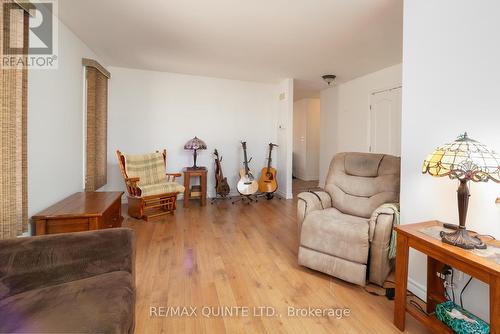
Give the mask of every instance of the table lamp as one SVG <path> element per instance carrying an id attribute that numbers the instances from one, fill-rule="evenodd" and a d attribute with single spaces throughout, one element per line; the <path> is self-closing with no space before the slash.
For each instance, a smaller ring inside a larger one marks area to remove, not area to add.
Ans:
<path id="1" fill-rule="evenodd" d="M 438 148 L 424 161 L 422 173 L 427 173 L 436 177 L 443 177 L 447 176 L 451 179 L 457 179 L 460 183 L 457 192 L 459 219 L 459 225 L 457 230 L 451 233 L 441 232 L 442 241 L 465 249 L 472 249 L 476 248 L 483 249 L 487 246 L 476 236 L 471 236 L 465 227 L 469 199 L 470 195 L 468 185 L 468 181 L 479 182 L 486 182 L 491 180 L 500 184 L 500 155 L 488 148 L 484 145 L 468 137 L 467 132 L 457 138 L 454 142 L 444 145 Z"/>
<path id="2" fill-rule="evenodd" d="M 190 140 L 184 145 L 184 149 L 187 150 L 193 150 L 194 152 L 194 165 L 190 168 L 193 169 L 199 169 L 203 168 L 196 165 L 197 157 L 197 150 L 206 150 L 207 146 L 204 141 L 203 141 L 195 136 L 194 138 Z"/>

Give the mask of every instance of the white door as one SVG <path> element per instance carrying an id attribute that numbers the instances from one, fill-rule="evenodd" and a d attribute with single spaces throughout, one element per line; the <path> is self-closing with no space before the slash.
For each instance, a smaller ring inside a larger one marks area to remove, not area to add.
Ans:
<path id="1" fill-rule="evenodd" d="M 401 155 L 401 128 L 402 92 L 401 88 L 396 88 L 385 91 L 372 94 L 371 98 L 370 115 L 370 152 L 388 154 L 399 156 Z"/>

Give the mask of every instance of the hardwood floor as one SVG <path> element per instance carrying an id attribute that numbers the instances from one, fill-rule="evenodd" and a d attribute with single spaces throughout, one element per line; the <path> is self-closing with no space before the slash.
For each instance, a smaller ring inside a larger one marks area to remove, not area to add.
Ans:
<path id="1" fill-rule="evenodd" d="M 137 297 L 136 320 L 136 333 L 354 333 L 400 333 L 392 324 L 393 304 L 384 297 L 370 295 L 362 288 L 297 265 L 297 248 L 296 203 L 292 200 L 277 200 L 267 201 L 263 199 L 258 203 L 249 205 L 239 204 L 233 205 L 228 201 L 202 207 L 193 202 L 189 209 L 183 209 L 181 204 L 175 215 L 148 222 L 127 218 L 123 224 L 136 230 L 137 244 L 136 273 Z M 288 316 L 288 307 L 343 308 L 350 310 L 350 315 L 341 318 L 322 316 Z M 196 307 L 197 316 L 165 316 L 166 310 L 157 307 L 179 307 L 188 307 L 186 312 L 191 313 L 190 307 Z M 413 319 L 407 318 L 407 333 L 426 333 L 425 329 Z M 261 307 L 269 307 L 268 313 L 280 313 L 270 317 L 253 315 Z M 237 316 L 232 306 L 248 307 L 249 316 Z M 233 316 L 217 316 L 215 307 L 227 307 L 227 311 L 233 311 Z M 150 314 L 152 306 L 157 316 Z"/>
<path id="2" fill-rule="evenodd" d="M 299 192 L 314 190 L 318 190 L 320 189 L 318 180 L 312 181 L 307 181 L 299 179 L 295 178 L 297 179 L 293 179 L 292 184 L 293 193 L 296 194 L 301 193 Z"/>

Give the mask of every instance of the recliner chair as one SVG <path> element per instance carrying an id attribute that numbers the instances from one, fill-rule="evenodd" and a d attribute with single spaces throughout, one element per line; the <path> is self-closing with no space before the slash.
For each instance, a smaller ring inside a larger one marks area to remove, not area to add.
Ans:
<path id="1" fill-rule="evenodd" d="M 390 155 L 363 153 L 339 153 L 332 160 L 326 180 L 324 191 L 304 192 L 298 195 L 299 264 L 358 285 L 366 285 L 366 279 L 375 284 L 382 285 L 390 272 L 394 262 L 388 256 L 393 224 L 394 213 L 390 214 L 386 210 L 370 223 L 370 219 L 375 210 L 388 203 L 399 203 L 400 173 L 400 158 Z"/>

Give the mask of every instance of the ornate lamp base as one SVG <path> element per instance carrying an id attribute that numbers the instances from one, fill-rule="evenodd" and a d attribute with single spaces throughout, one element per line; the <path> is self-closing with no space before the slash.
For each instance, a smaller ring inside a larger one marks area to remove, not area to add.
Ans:
<path id="1" fill-rule="evenodd" d="M 465 228 L 460 227 L 456 231 L 449 233 L 441 231 L 440 235 L 443 242 L 465 249 L 485 249 L 487 248 L 486 244 L 481 241 L 477 236 L 471 236 Z"/>

